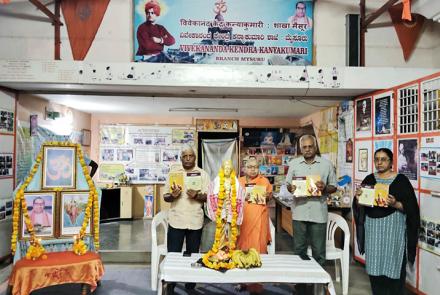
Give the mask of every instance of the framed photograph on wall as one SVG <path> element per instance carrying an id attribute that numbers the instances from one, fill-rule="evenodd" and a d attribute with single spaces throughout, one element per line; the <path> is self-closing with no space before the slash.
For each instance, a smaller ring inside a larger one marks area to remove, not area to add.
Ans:
<path id="1" fill-rule="evenodd" d="M 13 161 L 13 153 L 0 153 L 0 178 L 11 177 L 13 176 L 13 166 L 14 168 Z"/>
<path id="2" fill-rule="evenodd" d="M 74 189 L 76 188 L 76 147 L 48 146 L 44 146 L 43 149 L 44 153 L 44 157 L 42 171 L 42 188 L 45 189 L 61 188 Z"/>
<path id="3" fill-rule="evenodd" d="M 84 221 L 89 195 L 89 191 L 85 191 L 81 192 L 62 192 L 60 200 L 60 221 L 61 219 L 60 234 L 62 236 L 72 236 L 78 234 Z M 86 233 L 90 235 L 90 231 L 93 220 L 93 214 L 91 214 L 90 221 L 86 229 Z"/>
<path id="4" fill-rule="evenodd" d="M 356 131 L 370 131 L 371 129 L 371 98 L 367 98 L 356 101 Z"/>
<path id="5" fill-rule="evenodd" d="M 392 134 L 393 119 L 392 115 L 393 113 L 392 100 L 393 102 L 392 96 L 392 92 L 388 92 L 379 96 L 375 96 L 374 103 L 374 125 L 375 135 L 379 136 L 382 135 L 388 135 Z"/>
<path id="6" fill-rule="evenodd" d="M 367 172 L 368 170 L 368 149 L 359 149 L 358 152 L 358 171 L 361 172 Z"/>
<path id="7" fill-rule="evenodd" d="M 91 142 L 91 130 L 87 129 L 82 129 L 82 133 L 81 144 L 84 146 L 90 146 Z"/>
<path id="8" fill-rule="evenodd" d="M 148 194 L 144 196 L 144 218 L 148 219 L 153 218 L 155 209 L 154 202 L 154 195 L 150 194 Z"/>
<path id="9" fill-rule="evenodd" d="M 38 237 L 53 237 L 54 235 L 55 222 L 56 194 L 55 192 L 37 192 L 33 193 L 25 193 L 24 195 L 30 220 L 33 225 L 35 234 Z M 26 226 L 23 211 L 21 213 L 21 238 L 29 238 L 30 236 Z"/>

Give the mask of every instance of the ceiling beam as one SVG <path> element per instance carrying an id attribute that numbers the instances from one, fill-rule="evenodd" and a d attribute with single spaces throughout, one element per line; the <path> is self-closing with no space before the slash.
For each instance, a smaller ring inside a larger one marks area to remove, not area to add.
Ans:
<path id="1" fill-rule="evenodd" d="M 400 0 L 388 0 L 384 5 L 374 12 L 367 18 L 365 20 L 362 25 L 363 29 L 367 29 L 368 25 L 370 24 L 382 14 L 386 11 L 397 2 Z"/>
<path id="2" fill-rule="evenodd" d="M 40 10 L 47 16 L 52 20 L 53 24 L 62 25 L 63 25 L 59 17 L 58 17 L 54 14 L 44 5 L 38 0 L 29 0 L 29 2 L 30 2 Z"/>

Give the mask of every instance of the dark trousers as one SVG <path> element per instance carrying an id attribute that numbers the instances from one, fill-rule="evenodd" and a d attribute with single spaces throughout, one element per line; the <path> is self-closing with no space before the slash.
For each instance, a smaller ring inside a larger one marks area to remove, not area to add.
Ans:
<path id="1" fill-rule="evenodd" d="M 181 252 L 183 247 L 184 240 L 186 240 L 186 248 L 185 250 L 191 253 L 198 253 L 199 251 L 202 233 L 202 229 L 197 230 L 181 229 L 176 229 L 169 225 L 167 235 L 167 248 L 168 252 Z"/>
<path id="2" fill-rule="evenodd" d="M 399 279 L 394 279 L 384 276 L 369 276 L 373 295 L 388 295 L 405 294 L 404 291 L 406 279 L 406 256 L 405 254 L 403 261 L 401 270 L 401 274 Z"/>
<path id="3" fill-rule="evenodd" d="M 326 250 L 326 237 L 327 223 L 319 223 L 293 220 L 293 233 L 294 255 L 307 255 L 307 250 L 309 245 L 311 246 L 313 259 L 314 258 L 322 267 L 325 262 Z M 303 295 L 313 294 L 313 286 L 308 286 L 305 284 L 297 284 L 295 287 L 296 293 L 294 294 Z"/>
<path id="4" fill-rule="evenodd" d="M 297 255 L 307 255 L 307 249 L 309 245 L 311 246 L 313 259 L 314 258 L 322 267 L 325 263 L 326 251 L 326 237 L 327 223 L 319 223 L 293 220 L 293 228 L 294 236 L 293 234 L 294 254 Z"/>

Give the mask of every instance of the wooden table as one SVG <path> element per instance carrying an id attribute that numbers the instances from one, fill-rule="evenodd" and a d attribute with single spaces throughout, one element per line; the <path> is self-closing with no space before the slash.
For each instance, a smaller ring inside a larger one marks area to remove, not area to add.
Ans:
<path id="1" fill-rule="evenodd" d="M 206 283 L 233 283 L 309 283 L 323 285 L 327 286 L 330 294 L 334 295 L 335 292 L 332 280 L 329 274 L 312 258 L 308 261 L 302 259 L 295 255 L 261 255 L 262 267 L 249 269 L 235 269 L 229 270 L 224 273 L 204 267 L 195 268 L 190 265 L 199 259 L 202 254 L 194 254 L 190 257 L 183 257 L 182 253 L 168 253 L 160 267 L 160 272 L 158 288 L 158 294 L 162 294 L 163 290 L 163 282 L 183 282 Z M 315 293 L 320 290 L 315 287 Z"/>
<path id="2" fill-rule="evenodd" d="M 103 265 L 100 257 L 97 253 L 89 252 L 81 256 L 77 255 L 70 251 L 60 252 L 47 253 L 47 259 L 39 259 L 34 261 L 23 258 L 14 265 L 9 281 L 9 294 L 16 295 L 27 295 L 35 290 L 50 286 L 69 283 L 78 283 L 83 284 L 82 289 L 82 294 L 87 294 L 91 288 L 92 292 L 96 288 L 104 273 Z"/>

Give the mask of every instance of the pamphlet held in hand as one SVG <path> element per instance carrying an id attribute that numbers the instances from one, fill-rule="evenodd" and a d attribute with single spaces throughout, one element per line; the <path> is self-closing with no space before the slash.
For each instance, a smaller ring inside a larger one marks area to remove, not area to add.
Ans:
<path id="1" fill-rule="evenodd" d="M 296 188 L 294 192 L 294 196 L 296 197 L 313 196 L 321 196 L 322 194 L 320 190 L 317 187 L 316 183 L 321 180 L 320 176 L 318 175 L 309 175 L 311 176 L 301 177 L 293 177 L 292 182 L 292 186 L 293 184 Z"/>
<path id="2" fill-rule="evenodd" d="M 190 189 L 194 190 L 199 191 L 201 190 L 202 184 L 201 173 L 199 172 L 188 172 L 186 173 L 185 182 L 185 186 L 186 190 L 190 190 Z"/>
<path id="3" fill-rule="evenodd" d="M 267 204 L 266 203 L 266 187 L 261 185 L 247 184 L 246 185 L 246 199 L 247 199 L 249 203 L 263 205 Z"/>

